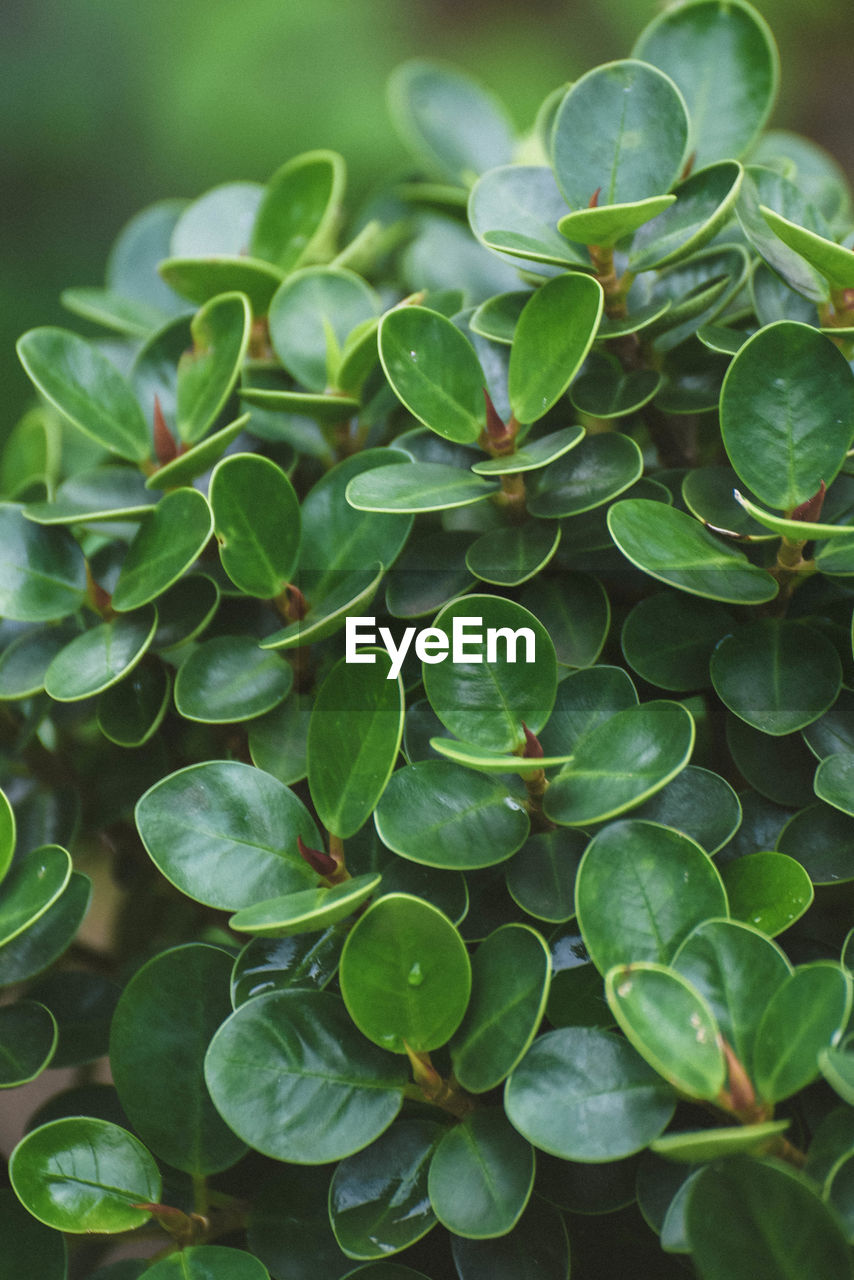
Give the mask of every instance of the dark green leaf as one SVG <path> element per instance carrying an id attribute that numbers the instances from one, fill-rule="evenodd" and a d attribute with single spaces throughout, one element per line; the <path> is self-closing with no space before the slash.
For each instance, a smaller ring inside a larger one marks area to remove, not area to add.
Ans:
<path id="1" fill-rule="evenodd" d="M 270 180 L 256 213 L 248 250 L 252 256 L 271 263 L 287 274 L 300 264 L 329 231 L 334 223 L 344 191 L 345 167 L 342 157 L 333 151 L 317 150 L 294 157 L 279 168 Z"/>
<path id="2" fill-rule="evenodd" d="M 175 682 L 175 706 L 186 719 L 209 723 L 233 723 L 251 719 L 271 710 L 286 698 L 293 684 L 293 668 L 276 654 L 262 649 L 251 635 L 220 636 L 204 641 L 192 652 L 179 669 Z"/>
<path id="3" fill-rule="evenodd" d="M 429 1196 L 436 1215 L 446 1228 L 457 1236 L 476 1239 L 504 1236 L 516 1225 L 529 1200 L 534 1180 L 534 1153 L 530 1145 L 511 1127 L 500 1107 L 475 1112 L 445 1134 L 437 1148 L 429 1169 Z"/>
<path id="4" fill-rule="evenodd" d="M 78 545 L 61 529 L 42 528 L 25 519 L 21 507 L 3 503 L 0 507 L 0 538 L 4 551 L 0 564 L 0 616 L 20 621 L 44 622 L 63 618 L 76 611 L 83 603 L 86 593 L 86 566 Z"/>
<path id="5" fill-rule="evenodd" d="M 157 611 L 150 606 L 133 614 L 118 617 L 82 633 L 63 648 L 50 663 L 45 674 L 45 690 L 54 699 L 61 702 L 79 701 L 100 693 L 130 673 L 149 647 L 157 626 Z"/>
<path id="6" fill-rule="evenodd" d="M 166 494 L 143 520 L 138 531 L 130 545 L 111 599 L 112 606 L 120 613 L 137 609 L 153 600 L 174 584 L 195 562 L 213 532 L 213 517 L 205 496 L 193 488 L 181 488 Z"/>

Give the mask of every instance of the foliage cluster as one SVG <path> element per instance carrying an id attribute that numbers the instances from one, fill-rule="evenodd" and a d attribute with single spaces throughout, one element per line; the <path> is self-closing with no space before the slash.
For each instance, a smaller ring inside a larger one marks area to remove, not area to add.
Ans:
<path id="1" fill-rule="evenodd" d="M 391 82 L 390 106 L 419 170 L 348 220 L 343 159 L 319 150 L 288 160 L 266 186 L 237 182 L 144 210 L 118 237 L 102 288 L 67 290 L 67 308 L 110 332 L 97 341 L 53 326 L 25 333 L 17 350 L 41 399 L 14 429 L 0 463 L 2 779 L 0 810 L 0 1086 L 13 1089 L 53 1066 L 80 1067 L 80 1082 L 40 1107 L 11 1156 L 0 1208 L 8 1276 L 237 1280 L 565 1279 L 619 1274 L 627 1256 L 661 1276 L 851 1278 L 854 1224 L 854 1071 L 850 913 L 854 875 L 854 531 L 854 236 L 849 191 L 834 161 L 802 138 L 764 129 L 778 90 L 777 52 L 764 21 L 744 0 L 689 0 L 646 27 L 631 53 L 548 95 L 528 136 L 516 138 L 499 104 L 464 73 L 422 60 L 404 65 Z M 93 889 L 109 875 L 125 890 L 110 952 L 92 949 L 83 924 Z M 382 645 L 347 651 L 348 619 L 371 617 L 394 641 L 429 628 L 398 671 Z M 461 620 L 476 618 L 500 638 L 458 662 L 435 660 Z M 112 1085 L 87 1080 L 87 1067 L 108 1052 Z M 114 1240 L 139 1240 L 139 1258 L 109 1261 Z"/>

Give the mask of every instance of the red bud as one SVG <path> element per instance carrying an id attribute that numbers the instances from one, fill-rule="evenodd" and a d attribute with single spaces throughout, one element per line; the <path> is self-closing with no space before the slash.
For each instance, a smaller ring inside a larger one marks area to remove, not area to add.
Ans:
<path id="1" fill-rule="evenodd" d="M 324 851 L 309 847 L 303 842 L 302 837 L 298 835 L 297 840 L 298 851 L 303 859 L 318 875 L 326 877 L 331 875 L 337 871 L 338 867 L 337 861 Z"/>
<path id="2" fill-rule="evenodd" d="M 822 480 L 818 491 L 812 496 L 793 510 L 790 518 L 795 521 L 811 523 L 817 521 L 820 516 L 826 491 L 826 483 Z"/>
<path id="3" fill-rule="evenodd" d="M 541 759 L 544 755 L 543 748 L 536 736 L 523 721 L 522 726 L 525 734 L 526 744 L 522 758 L 537 759 Z"/>
<path id="4" fill-rule="evenodd" d="M 600 185 L 594 192 L 589 201 L 588 207 L 592 209 L 597 208 L 600 194 L 602 189 Z"/>
<path id="5" fill-rule="evenodd" d="M 155 393 L 153 419 L 154 446 L 155 456 L 162 466 L 178 457 L 178 447 L 174 438 L 166 423 L 158 397 Z"/>

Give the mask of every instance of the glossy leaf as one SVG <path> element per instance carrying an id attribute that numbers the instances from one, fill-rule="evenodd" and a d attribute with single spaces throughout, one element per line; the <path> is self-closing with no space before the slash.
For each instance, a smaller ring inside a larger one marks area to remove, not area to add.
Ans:
<path id="1" fill-rule="evenodd" d="M 628 663 L 644 679 L 661 688 L 676 691 L 687 691 L 707 686 L 709 682 L 709 660 L 717 644 L 733 627 L 733 616 L 717 602 L 697 597 L 688 597 L 664 590 L 645 597 L 634 606 L 624 622 L 621 635 L 622 649 Z"/>
<path id="2" fill-rule="evenodd" d="M 552 1031 L 538 1037 L 508 1081 L 505 1090 L 505 1110 L 512 1125 L 537 1148 L 562 1158 L 593 1163 L 623 1158 L 644 1147 L 664 1130 L 676 1106 L 673 1091 L 626 1040 L 596 1028 L 574 1027 Z"/>
<path id="3" fill-rule="evenodd" d="M 718 774 L 694 765 L 687 765 L 675 778 L 636 809 L 633 816 L 673 828 L 690 837 L 710 855 L 714 854 L 732 838 L 741 823 L 742 811 L 739 799 L 732 787 Z"/>
<path id="4" fill-rule="evenodd" d="M 820 762 L 815 775 L 815 793 L 821 799 L 846 814 L 854 815 L 854 751 L 833 753 Z"/>
<path id="5" fill-rule="evenodd" d="M 472 469 L 476 474 L 488 476 L 510 472 L 524 472 L 538 470 L 555 461 L 584 440 L 583 427 L 571 426 L 529 442 L 525 441 L 524 445 L 512 454 L 479 461 L 472 464 Z"/>
<path id="6" fill-rule="evenodd" d="M 626 708 L 591 730 L 577 743 L 571 761 L 552 782 L 545 800 L 546 813 L 556 822 L 570 826 L 584 826 L 616 815 L 636 806 L 662 788 L 681 771 L 688 762 L 694 743 L 694 724 L 689 712 L 681 704 L 659 701 Z"/>
<path id="7" fill-rule="evenodd" d="M 5 553 L 0 561 L 0 613 L 3 617 L 20 621 L 39 622 L 61 619 L 76 611 L 83 603 L 86 593 L 86 576 L 85 563 L 79 548 L 63 530 L 42 528 L 25 519 L 21 507 L 11 504 L 0 504 L 0 537 Z"/>
<path id="8" fill-rule="evenodd" d="M 397 1120 L 371 1146 L 341 1162 L 334 1172 L 329 1190 L 329 1217 L 339 1245 L 349 1258 L 360 1259 L 382 1258 L 406 1248 L 427 1233 L 437 1223 L 427 1190 L 428 1171 L 436 1146 L 445 1131 L 439 1124 L 424 1117 Z"/>
<path id="9" fill-rule="evenodd" d="M 610 202 L 605 204 L 579 208 L 563 216 L 558 223 L 558 230 L 569 240 L 603 248 L 612 248 L 665 211 L 673 204 L 675 197 L 671 195 L 660 195 L 638 200 L 619 203 Z"/>
<path id="10" fill-rule="evenodd" d="M 48 327 L 29 331 L 18 342 L 18 353 L 28 375 L 38 389 L 63 416 L 90 438 L 121 457 L 140 464 L 150 457 L 152 444 L 149 430 L 138 404 L 129 387 L 110 360 L 88 342 L 69 331 Z"/>
<path id="11" fill-rule="evenodd" d="M 567 210 L 566 202 L 557 185 L 551 167 L 529 165 L 505 165 L 491 169 L 480 177 L 472 189 L 467 210 L 474 235 L 486 246 L 512 256 L 510 260 L 524 268 L 532 262 L 558 266 L 590 269 L 590 259 L 582 245 L 572 244 L 555 229 Z"/>
<path id="12" fill-rule="evenodd" d="M 812 884 L 807 873 L 795 859 L 781 853 L 769 852 L 758 852 L 734 860 L 723 867 L 722 874 L 733 917 L 753 925 L 772 937 L 790 927 L 811 905 L 814 895 Z"/>
<path id="13" fill-rule="evenodd" d="M 149 511 L 156 498 L 146 490 L 143 476 L 130 466 L 99 467 L 70 476 L 58 486 L 53 501 L 29 504 L 23 510 L 27 518 L 41 525 L 87 523 L 119 519 L 135 519 Z"/>
<path id="14" fill-rule="evenodd" d="M 674 80 L 684 95 L 691 123 L 689 147 L 696 153 L 696 164 L 703 165 L 725 158 L 742 156 L 756 139 L 775 102 L 779 78 L 779 58 L 773 37 L 760 13 L 742 0 L 727 4 L 717 0 L 700 0 L 677 11 L 664 12 L 645 28 L 635 46 L 634 55 L 657 66 Z"/>
<path id="15" fill-rule="evenodd" d="M 675 188 L 675 202 L 656 219 L 639 230 L 633 241 L 629 268 L 635 272 L 663 267 L 684 259 L 713 239 L 731 214 L 741 186 L 743 170 L 735 161 L 725 160 L 708 167 L 696 170 Z"/>
<path id="16" fill-rule="evenodd" d="M 854 375 L 833 343 L 810 326 L 790 321 L 781 321 L 763 328 L 739 350 L 724 379 L 720 406 L 723 441 L 736 472 L 763 503 L 788 511 L 816 494 L 822 480 L 828 486 L 840 470 L 854 434 Z"/>
<path id="17" fill-rule="evenodd" d="M 156 598 L 174 584 L 196 561 L 213 531 L 213 519 L 209 505 L 202 494 L 191 488 L 180 488 L 163 496 L 149 515 L 145 517 L 127 552 L 111 601 L 113 607 L 120 613 L 138 609 Z"/>
<path id="18" fill-rule="evenodd" d="M 773 232 L 786 244 L 802 257 L 822 275 L 834 289 L 846 289 L 854 286 L 854 268 L 850 249 L 797 224 L 783 217 L 771 209 L 760 205 L 760 211 Z"/>
<path id="19" fill-rule="evenodd" d="M 818 803 L 802 809 L 787 821 L 778 837 L 776 847 L 779 851 L 797 859 L 807 872 L 813 884 L 828 884 L 844 882 L 854 878 L 854 867 L 850 855 L 854 833 L 852 817 L 826 804 Z"/>
<path id="20" fill-rule="evenodd" d="M 336 152 L 319 150 L 301 154 L 283 164 L 271 178 L 255 215 L 249 247 L 252 256 L 270 262 L 287 274 L 302 262 L 328 230 L 343 195 L 345 169 L 343 159 Z"/>
<path id="21" fill-rule="evenodd" d="M 5 945 L 39 919 L 60 896 L 68 884 L 72 871 L 72 861 L 66 850 L 54 845 L 47 845 L 32 851 L 16 861 L 5 881 L 0 900 L 0 946 Z M 14 839 L 14 818 L 5 796 L 3 796 L 4 825 L 6 829 L 6 863 L 10 862 Z"/>
<path id="22" fill-rule="evenodd" d="M 347 487 L 346 495 L 349 505 L 360 511 L 384 513 L 416 513 L 450 509 L 482 501 L 498 491 L 497 484 L 447 464 L 417 462 L 397 464 L 377 470 L 366 471 L 354 478 Z"/>
<path id="23" fill-rule="evenodd" d="M 624 669 L 603 664 L 598 664 L 583 671 L 573 672 L 559 684 L 553 712 L 541 736 L 541 742 L 547 754 L 572 753 L 576 745 L 587 732 L 602 724 L 619 711 L 638 705 L 637 693 L 630 678 Z"/>
<path id="24" fill-rule="evenodd" d="M 485 425 L 484 375 L 472 345 L 452 322 L 436 312 L 417 306 L 396 307 L 382 318 L 379 330 L 379 352 L 384 371 L 396 395 L 416 418 L 444 438 L 464 443 L 476 441 Z"/>
<path id="25" fill-rule="evenodd" d="M 501 1109 L 492 1108 L 475 1112 L 445 1134 L 437 1148 L 429 1169 L 429 1195 L 435 1214 L 446 1228 L 458 1237 L 481 1239 L 506 1235 L 516 1224 L 528 1203 L 534 1180 L 534 1153 L 530 1145 L 510 1126 Z"/>
<path id="26" fill-rule="evenodd" d="M 176 427 L 179 438 L 187 444 L 194 444 L 200 440 L 215 421 L 236 383 L 248 345 L 252 320 L 252 314 L 248 299 L 242 293 L 223 293 L 204 305 L 191 322 L 192 347 L 183 354 L 178 362 L 177 381 Z"/>
<path id="27" fill-rule="evenodd" d="M 400 1109 L 406 1075 L 401 1060 L 367 1043 L 352 1024 L 341 1001 L 327 992 L 287 991 L 263 995 L 240 1006 L 222 1025 L 208 1048 L 205 1066 L 206 1082 L 214 1102 L 227 1124 L 247 1143 L 272 1158 L 300 1164 L 319 1164 L 348 1156 L 372 1143 L 392 1122 Z M 283 1119 L 272 1129 L 268 1123 L 271 1113 Z"/>
<path id="28" fill-rule="evenodd" d="M 606 979 L 606 993 L 609 1005 L 626 1037 L 649 1063 L 676 1089 L 690 1097 L 712 1101 L 717 1098 L 724 1086 L 727 1068 L 717 1023 L 706 1001 L 681 975 L 661 964 L 635 961 L 609 970 Z"/>
<path id="29" fill-rule="evenodd" d="M 305 777 L 307 772 L 307 737 L 311 706 L 304 696 L 293 694 L 269 713 L 252 721 L 249 727 L 249 749 L 253 764 L 275 777 L 286 785 L 291 785 Z"/>
<path id="30" fill-rule="evenodd" d="M 762 569 L 750 563 L 742 553 L 725 544 L 683 512 L 646 499 L 625 499 L 608 510 L 608 527 L 615 542 L 626 558 L 649 575 L 688 593 L 727 603 L 758 604 L 774 598 L 778 589 L 776 581 Z"/>
<path id="31" fill-rule="evenodd" d="M 301 801 L 282 784 L 261 771 L 235 761 L 209 761 L 187 767 L 160 780 L 143 795 L 136 806 L 136 820 L 141 839 L 158 869 L 183 893 L 220 909 L 234 911 L 269 897 L 271 893 L 285 894 L 313 886 L 317 878 L 298 855 L 297 835 L 311 848 L 321 844 L 319 833 Z"/>
<path id="32" fill-rule="evenodd" d="M 345 932 L 333 926 L 318 936 L 300 935 L 272 938 L 258 937 L 249 941 L 235 959 L 231 980 L 231 996 L 234 1009 L 248 1000 L 274 991 L 297 987 L 309 989 L 324 989 L 336 974 Z"/>
<path id="33" fill-rule="evenodd" d="M 661 376 L 657 371 L 646 369 L 624 371 L 617 358 L 597 350 L 588 356 L 570 391 L 570 400 L 579 412 L 606 419 L 625 416 L 636 411 L 653 398 L 661 384 Z"/>
<path id="34" fill-rule="evenodd" d="M 551 138 L 556 179 L 571 208 L 586 207 L 596 191 L 601 190 L 601 205 L 641 200 L 667 192 L 682 170 L 688 135 L 688 120 L 683 97 L 669 77 L 640 62 L 629 60 L 607 64 L 587 73 L 574 83 L 557 111 Z"/>
<path id="35" fill-rule="evenodd" d="M 558 663 L 570 667 L 589 667 L 595 662 L 600 653 L 608 632 L 610 623 L 610 606 L 607 595 L 599 581 L 591 575 L 576 572 L 563 574 L 558 578 L 537 580 L 523 594 L 520 602 L 534 613 L 546 625 L 554 644 Z"/>
<path id="36" fill-rule="evenodd" d="M 0 1089 L 18 1086 L 34 1079 L 49 1065 L 57 1046 L 57 1024 L 50 1010 L 35 1000 L 23 999 L 0 1007 Z"/>
<path id="37" fill-rule="evenodd" d="M 269 1280 L 269 1273 L 259 1260 L 243 1250 L 217 1245 L 195 1245 L 157 1261 L 146 1269 L 143 1275 L 151 1280 Z"/>
<path id="38" fill-rule="evenodd" d="M 158 624 L 152 645 L 158 652 L 166 652 L 198 637 L 210 623 L 220 602 L 220 591 L 214 580 L 205 574 L 193 573 L 185 576 L 157 599 Z"/>
<path id="39" fill-rule="evenodd" d="M 266 315 L 272 298 L 282 282 L 283 275 L 279 269 L 261 260 L 243 256 L 217 255 L 204 257 L 175 255 L 163 260 L 157 267 L 162 279 L 179 294 L 193 303 L 203 305 L 224 294 L 238 292 L 246 296 L 255 315 Z"/>
<path id="40" fill-rule="evenodd" d="M 576 905 L 578 921 L 589 955 L 603 975 L 617 965 L 646 961 L 667 964 L 693 928 L 711 917 L 727 916 L 727 899 L 721 878 L 713 863 L 694 841 L 669 828 L 639 820 L 625 820 L 607 825 L 591 839 L 579 868 L 576 881 Z"/>
<path id="41" fill-rule="evenodd" d="M 229 927 L 234 930 L 249 932 L 261 937 L 278 937 L 324 930 L 350 915 L 371 897 L 380 884 L 380 875 L 353 876 L 342 883 L 329 887 L 325 885 L 257 903 L 238 912 L 229 919 Z"/>
<path id="42" fill-rule="evenodd" d="M 584 361 L 597 330 L 603 307 L 603 289 L 593 277 L 577 272 L 556 277 L 534 293 L 522 311 L 515 329 L 509 369 L 509 394 L 514 416 L 520 424 L 528 424 L 538 420 L 560 399 Z"/>
<path id="43" fill-rule="evenodd" d="M 400 677 L 390 679 L 392 663 L 388 651 L 367 648 L 354 655 L 357 661 L 341 659 L 326 678 L 318 692 L 310 720 L 307 745 L 308 782 L 314 806 L 325 829 L 338 837 L 347 838 L 359 830 L 373 811 L 391 775 L 402 740 L 404 708 L 403 687 Z"/>
<path id="44" fill-rule="evenodd" d="M 445 727 L 466 741 L 498 751 L 512 751 L 524 744 L 523 720 L 535 734 L 548 719 L 555 697 L 557 668 L 553 647 L 544 626 L 522 606 L 498 597 L 471 595 L 445 606 L 437 616 L 434 626 L 437 641 L 447 636 L 445 651 L 452 660 L 436 663 L 436 654 L 425 657 L 423 680 L 428 699 Z"/>
<path id="45" fill-rule="evenodd" d="M 348 337 L 357 326 L 376 317 L 380 310 L 379 299 L 372 289 L 356 274 L 340 267 L 315 266 L 302 268 L 288 277 L 272 299 L 269 310 L 269 328 L 272 347 L 285 367 L 303 387 L 319 394 L 336 385 L 342 350 Z"/>
<path id="46" fill-rule="evenodd" d="M 146 480 L 146 488 L 151 489 L 176 487 L 188 484 L 209 470 L 221 457 L 228 447 L 246 428 L 250 420 L 250 415 L 245 413 L 226 426 L 208 435 L 200 442 L 187 449 L 171 461 L 158 467 Z"/>
<path id="47" fill-rule="evenodd" d="M 204 1056 L 213 1033 L 230 1013 L 229 984 L 232 961 L 227 951 L 194 942 L 159 953 L 137 971 L 122 992 L 113 1020 L 110 1038 L 110 1066 L 119 1097 L 135 1129 L 153 1152 L 174 1167 L 193 1174 L 208 1174 L 230 1167 L 244 1155 L 245 1146 L 224 1123 L 208 1097 L 203 1074 Z M 139 1027 L 145 1026 L 145 1036 L 140 1036 Z"/>
<path id="48" fill-rule="evenodd" d="M 785 1119 L 769 1122 L 665 1134 L 649 1145 L 651 1150 L 667 1159 L 690 1164 L 710 1161 L 722 1157 L 744 1153 L 762 1155 L 774 1148 L 776 1138 L 788 1128 L 790 1122 Z M 667 1233 L 663 1229 L 662 1238 Z"/>
<path id="49" fill-rule="evenodd" d="M 142 664 L 137 666 L 130 676 L 104 691 L 99 698 L 97 710 L 97 721 L 102 733 L 111 741 L 121 746 L 130 748 L 143 745 L 157 731 L 168 709 L 172 685 L 168 669 L 161 663 Z"/>
<path id="50" fill-rule="evenodd" d="M 563 1218 L 554 1207 L 534 1197 L 512 1231 L 498 1238 L 478 1240 L 455 1236 L 451 1241 L 453 1259 L 460 1280 L 566 1280 L 570 1265 L 570 1246 Z M 382 1277 L 377 1275 L 375 1280 L 411 1280 L 407 1275 Z M 370 1275 L 363 1280 L 374 1280 Z"/>
<path id="51" fill-rule="evenodd" d="M 157 625 L 156 609 L 149 607 L 132 614 L 118 617 L 82 633 L 63 648 L 50 663 L 45 674 L 45 690 L 56 700 L 62 702 L 79 701 L 100 693 L 130 673 L 151 644 Z"/>
<path id="52" fill-rule="evenodd" d="M 568 920 L 575 914 L 574 889 L 576 871 L 586 844 L 586 836 L 581 832 L 565 828 L 558 828 L 552 831 L 542 832 L 533 835 L 513 858 L 507 868 L 506 881 L 508 890 L 514 900 L 524 911 L 540 920 L 557 923 Z"/>
<path id="53" fill-rule="evenodd" d="M 281 469 L 267 459 L 250 453 L 231 456 L 219 463 L 211 476 L 209 498 L 222 564 L 232 581 L 247 594 L 267 598 L 278 595 L 293 577 L 300 546 L 300 517 L 298 500 L 290 481 Z"/>
<path id="54" fill-rule="evenodd" d="M 532 521 L 524 525 L 487 531 L 471 545 L 466 554 L 466 564 L 473 574 L 481 580 L 500 586 L 515 586 L 532 578 L 551 560 L 557 549 L 561 536 L 561 529 L 557 522 Z"/>
<path id="55" fill-rule="evenodd" d="M 233 723 L 250 719 L 268 712 L 286 698 L 293 684 L 293 668 L 275 653 L 263 650 L 251 635 L 219 636 L 203 641 L 189 656 L 179 669 L 175 682 L 175 706 L 186 719 L 209 723 Z"/>
<path id="56" fill-rule="evenodd" d="M 548 996 L 550 972 L 548 951 L 540 935 L 526 925 L 508 924 L 493 931 L 479 946 L 473 957 L 471 996 L 465 1015 L 450 1043 L 450 1053 L 456 1079 L 471 1093 L 485 1093 L 503 1081 L 515 1067 L 529 1048 L 540 1024 Z"/>
<path id="57" fill-rule="evenodd" d="M 803 1088 L 819 1075 L 818 1055 L 824 1048 L 836 1046 L 847 1023 L 852 1003 L 852 981 L 848 972 L 839 965 L 828 961 L 817 961 L 797 967 L 776 990 L 766 1006 L 757 1030 L 754 1048 L 754 1079 L 758 1093 L 766 1101 L 775 1102 L 783 1099 Z"/>
<path id="58" fill-rule="evenodd" d="M 36 975 L 48 968 L 64 953 L 74 938 L 87 911 L 92 893 L 92 883 L 89 877 L 74 870 L 65 889 L 51 905 L 14 938 L 0 946 L 0 986 L 11 985 Z"/>
<path id="59" fill-rule="evenodd" d="M 580 445 L 564 457 L 534 477 L 527 505 L 530 512 L 538 517 L 556 517 L 577 515 L 608 502 L 630 487 L 641 475 L 643 464 L 639 446 L 628 436 L 617 433 L 588 435 Z"/>
<path id="60" fill-rule="evenodd" d="M 754 1280 L 762 1274 L 782 1280 L 794 1280 L 816 1269 L 829 1280 L 844 1280 L 850 1273 L 850 1252 L 837 1220 L 806 1180 L 787 1166 L 742 1156 L 711 1165 L 702 1171 L 693 1188 L 686 1210 L 686 1226 L 693 1257 L 703 1280 Z M 720 1223 L 726 1222 L 726 1230 L 721 1232 Z"/>
<path id="61" fill-rule="evenodd" d="M 342 994 L 349 1014 L 361 1032 L 381 1048 L 402 1054 L 408 1048 L 419 1054 L 444 1045 L 457 1028 L 465 1011 L 471 988 L 471 969 L 464 943 L 450 921 L 432 905 L 408 894 L 390 894 L 377 901 L 359 918 L 349 934 L 342 953 L 339 975 Z"/>
<path id="62" fill-rule="evenodd" d="M 72 1117 L 51 1122 L 29 1133 L 12 1152 L 9 1171 L 14 1191 L 34 1217 L 55 1229 L 73 1233 L 126 1231 L 147 1221 L 149 1212 L 134 1205 L 160 1201 L 161 1179 L 155 1162 L 143 1144 L 125 1130 L 109 1122 L 82 1117 Z"/>
<path id="63" fill-rule="evenodd" d="M 16 821 L 14 811 L 5 793 L 0 789 L 0 882 L 6 876 L 11 864 L 15 847 L 16 831 Z M 0 920 L 6 915 L 5 905 L 0 911 Z M 2 936 L 2 925 L 0 925 L 0 936 Z M 4 894 L 4 903 L 8 901 Z"/>
<path id="64" fill-rule="evenodd" d="M 837 698 L 841 683 L 841 668 L 838 655 L 832 643 L 814 629 L 795 623 L 766 619 L 751 623 L 723 639 L 712 655 L 710 666 L 712 680 L 719 697 L 733 712 L 764 733 L 781 736 L 792 732 L 819 718 Z"/>

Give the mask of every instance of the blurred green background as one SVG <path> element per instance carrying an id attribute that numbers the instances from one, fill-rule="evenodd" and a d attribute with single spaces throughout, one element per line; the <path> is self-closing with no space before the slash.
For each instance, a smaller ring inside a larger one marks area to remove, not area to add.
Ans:
<path id="1" fill-rule="evenodd" d="M 441 56 L 476 74 L 503 98 L 518 126 L 527 127 L 546 92 L 601 61 L 627 56 L 640 29 L 662 7 L 658 0 L 4 0 L 0 10 L 0 136 L 3 193 L 0 199 L 0 382 L 4 403 L 0 434 L 6 434 L 30 394 L 13 349 L 18 334 L 39 323 L 82 325 L 59 305 L 59 291 L 69 285 L 101 284 L 107 249 L 124 222 L 141 207 L 163 196 L 195 196 L 219 181 L 265 178 L 290 155 L 319 145 L 339 149 L 348 160 L 351 201 L 408 162 L 385 113 L 385 82 L 394 65 L 411 56 Z M 802 131 L 832 150 L 850 175 L 854 170 L 854 138 L 850 125 L 854 5 L 844 0 L 755 0 L 781 47 L 783 78 L 774 124 Z"/>

